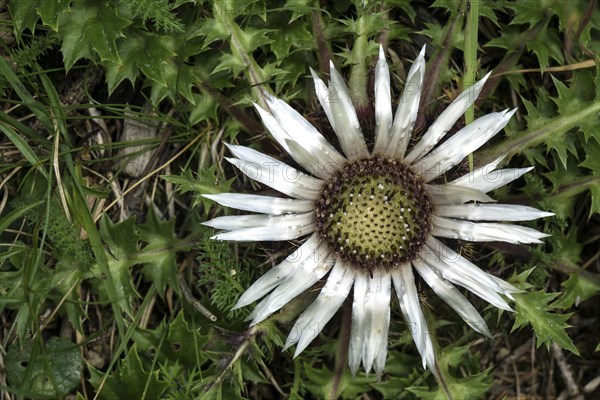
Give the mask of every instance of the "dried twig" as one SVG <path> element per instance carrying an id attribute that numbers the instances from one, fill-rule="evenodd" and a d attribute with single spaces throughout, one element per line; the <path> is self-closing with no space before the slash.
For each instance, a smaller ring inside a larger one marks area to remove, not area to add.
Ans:
<path id="1" fill-rule="evenodd" d="M 551 350 L 552 354 L 558 365 L 562 376 L 569 392 L 570 398 L 574 400 L 584 400 L 584 396 L 583 396 L 577 383 L 575 380 L 571 369 L 567 362 L 566 358 L 562 349 L 555 343 L 551 343 Z"/>

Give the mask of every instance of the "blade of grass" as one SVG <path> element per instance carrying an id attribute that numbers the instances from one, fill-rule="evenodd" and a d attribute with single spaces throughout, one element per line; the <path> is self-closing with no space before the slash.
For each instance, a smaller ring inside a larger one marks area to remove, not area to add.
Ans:
<path id="1" fill-rule="evenodd" d="M 41 173 L 44 177 L 44 178 L 48 179 L 48 175 L 36 154 L 33 150 L 21 136 L 9 126 L 4 125 L 0 123 L 0 129 L 13 143 L 17 148 L 23 155 L 27 161 Z"/>
<path id="2" fill-rule="evenodd" d="M 0 219 L 0 234 L 11 225 L 10 224 L 21 217 L 30 210 L 35 208 L 42 204 L 45 201 L 41 200 L 36 202 L 15 210 L 7 214 Z"/>
<path id="3" fill-rule="evenodd" d="M 39 74 L 39 76 L 50 104 L 50 110 L 49 115 L 52 120 L 52 132 L 54 136 L 53 140 L 52 155 L 52 163 L 62 206 L 66 216 L 69 221 L 71 220 L 69 209 L 67 205 L 66 197 L 60 168 L 59 156 L 60 150 L 60 137 L 61 135 L 68 148 L 71 148 L 68 130 L 66 124 L 66 116 L 58 94 L 55 87 L 49 79 L 42 68 L 36 64 Z M 68 152 L 60 159 L 68 163 L 72 172 L 72 158 Z"/>
<path id="4" fill-rule="evenodd" d="M 34 99 L 25 87 L 17 75 L 13 71 L 10 66 L 3 57 L 0 57 L 0 71 L 5 77 L 15 92 L 23 102 L 23 105 L 27 106 L 39 120 L 47 131 L 52 131 L 52 122 L 50 117 L 48 116 L 46 108 L 41 103 Z"/>
<path id="5" fill-rule="evenodd" d="M 10 116 L 4 112 L 0 111 L 0 127 L 3 124 L 11 126 L 15 131 L 19 132 L 46 149 L 50 148 L 48 141 L 34 130 L 22 123 L 18 120 Z"/>
<path id="6" fill-rule="evenodd" d="M 106 289 L 109 296 L 111 305 L 113 309 L 113 314 L 120 334 L 124 336 L 126 331 L 121 308 L 119 304 L 117 293 L 109 268 L 105 250 L 102 244 L 100 236 L 92 216 L 86 204 L 84 195 L 80 183 L 74 179 L 74 190 L 72 190 L 72 205 L 71 209 L 75 218 L 81 225 L 86 232 L 97 264 L 105 280 Z"/>
<path id="7" fill-rule="evenodd" d="M 464 52 L 464 63 L 463 84 L 465 90 L 475 83 L 477 68 L 478 31 L 479 7 L 479 1 L 467 0 L 465 4 L 465 28 L 464 37 L 465 35 L 463 54 Z M 465 124 L 467 125 L 474 121 L 474 106 L 472 105 L 465 113 Z M 473 155 L 469 154 L 468 159 L 470 171 L 474 169 Z"/>

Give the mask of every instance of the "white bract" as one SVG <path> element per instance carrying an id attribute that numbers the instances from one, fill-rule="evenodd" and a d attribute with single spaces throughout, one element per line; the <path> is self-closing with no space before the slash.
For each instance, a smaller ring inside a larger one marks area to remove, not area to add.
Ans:
<path id="1" fill-rule="evenodd" d="M 449 183 L 436 183 L 436 179 L 460 163 L 504 128 L 515 111 L 507 110 L 482 116 L 438 145 L 460 117 L 476 100 L 489 74 L 457 97 L 411 149 L 409 144 L 416 118 L 425 71 L 424 47 L 409 70 L 405 87 L 394 117 L 392 107 L 389 69 L 381 47 L 375 71 L 375 138 L 372 152 L 368 147 L 347 87 L 339 73 L 331 66 L 331 81 L 328 87 L 312 70 L 317 96 L 339 141 L 342 153 L 326 140 L 321 133 L 296 111 L 280 99 L 267 98 L 268 110 L 255 106 L 265 125 L 279 145 L 308 173 L 304 173 L 269 156 L 243 146 L 228 145 L 234 157 L 227 160 L 249 177 L 290 197 L 280 197 L 227 193 L 204 196 L 222 205 L 257 214 L 219 217 L 204 224 L 221 230 L 213 239 L 237 241 L 263 241 L 286 240 L 308 237 L 300 247 L 259 279 L 240 297 L 235 309 L 262 299 L 250 315 L 251 325 L 258 324 L 322 279 L 326 280 L 317 298 L 297 319 L 285 344 L 285 349 L 296 344 L 294 357 L 301 353 L 320 332 L 352 292 L 352 321 L 348 363 L 352 373 L 356 373 L 361 363 L 368 374 L 372 369 L 381 377 L 387 356 L 391 297 L 395 293 L 425 367 L 434 368 L 435 359 L 431 339 L 420 305 L 413 270 L 473 329 L 489 337 L 489 330 L 481 316 L 455 285 L 461 286 L 500 309 L 512 310 L 507 302 L 518 289 L 484 271 L 435 238 L 516 243 L 539 243 L 547 234 L 505 222 L 525 221 L 554 215 L 526 206 L 493 203 L 487 193 L 518 178 L 530 169 L 497 169 L 501 158 Z"/>

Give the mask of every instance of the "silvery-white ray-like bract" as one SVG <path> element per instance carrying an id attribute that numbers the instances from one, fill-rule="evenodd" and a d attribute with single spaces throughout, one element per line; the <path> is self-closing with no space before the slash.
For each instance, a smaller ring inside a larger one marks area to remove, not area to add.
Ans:
<path id="1" fill-rule="evenodd" d="M 373 369 L 380 378 L 386 362 L 391 298 L 395 294 L 425 367 L 433 369 L 435 360 L 432 343 L 420 305 L 414 271 L 472 328 L 485 335 L 490 335 L 484 319 L 456 287 L 461 286 L 500 309 L 511 310 L 507 301 L 517 289 L 508 283 L 484 271 L 444 244 L 438 238 L 474 241 L 502 241 L 512 243 L 539 243 L 547 235 L 536 230 L 506 222 L 531 220 L 554 215 L 526 206 L 494 203 L 487 193 L 518 178 L 530 169 L 498 169 L 499 159 L 451 182 L 437 184 L 437 179 L 487 142 L 505 127 L 516 110 L 505 110 L 480 117 L 439 144 L 446 134 L 477 98 L 489 76 L 485 76 L 455 99 L 411 148 L 410 141 L 417 114 L 425 72 L 424 47 L 407 74 L 405 89 L 393 115 L 389 68 L 381 47 L 375 71 L 375 140 L 371 152 L 365 141 L 360 122 L 345 83 L 332 64 L 329 87 L 311 69 L 318 98 L 339 141 L 340 151 L 300 114 L 283 101 L 273 97 L 267 98 L 268 109 L 255 105 L 264 124 L 277 142 L 307 173 L 248 147 L 228 145 L 234 157 L 227 160 L 249 177 L 280 192 L 281 197 L 248 194 L 226 193 L 204 196 L 222 205 L 255 213 L 246 215 L 218 217 L 204 223 L 221 231 L 213 239 L 237 241 L 285 241 L 306 237 L 302 245 L 256 281 L 240 298 L 235 308 L 243 307 L 261 299 L 250 315 L 252 325 L 259 323 L 324 278 L 324 283 L 317 298 L 298 318 L 285 344 L 285 348 L 296 345 L 294 357 L 301 353 L 318 334 L 352 292 L 352 321 L 348 363 L 352 373 L 356 373 L 361 363 L 368 374 Z"/>

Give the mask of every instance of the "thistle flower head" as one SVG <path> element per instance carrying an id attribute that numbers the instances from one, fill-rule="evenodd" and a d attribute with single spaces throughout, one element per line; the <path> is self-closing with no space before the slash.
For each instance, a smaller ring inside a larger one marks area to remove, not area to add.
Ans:
<path id="1" fill-rule="evenodd" d="M 405 89 L 393 115 L 389 71 L 382 47 L 375 70 L 375 141 L 371 150 L 366 144 L 358 117 L 343 79 L 332 65 L 329 87 L 312 71 L 317 95 L 340 144 L 341 152 L 300 114 L 280 99 L 267 98 L 268 110 L 255 105 L 265 125 L 275 139 L 307 173 L 302 172 L 271 157 L 246 147 L 229 145 L 233 158 L 227 159 L 249 177 L 282 193 L 284 197 L 226 193 L 205 196 L 223 205 L 255 213 L 250 215 L 219 217 L 204 223 L 222 231 L 214 239 L 240 241 L 271 241 L 307 238 L 301 246 L 255 282 L 241 297 L 235 307 L 244 307 L 262 298 L 250 315 L 252 325 L 259 323 L 322 279 L 327 279 L 317 298 L 297 319 L 284 348 L 296 345 L 295 357 L 303 351 L 332 317 L 352 291 L 352 321 L 349 354 L 350 370 L 356 374 L 361 362 L 367 372 L 373 369 L 381 377 L 387 356 L 391 295 L 395 293 L 425 367 L 434 368 L 433 346 L 420 305 L 413 271 L 417 272 L 430 287 L 476 331 L 489 336 L 489 330 L 478 312 L 455 286 L 461 286 L 500 309 L 510 310 L 507 300 L 517 288 L 482 270 L 443 243 L 437 238 L 518 243 L 538 243 L 547 234 L 507 222 L 531 220 L 552 215 L 526 206 L 495 204 L 487 193 L 518 178 L 530 169 L 498 169 L 499 159 L 451 182 L 436 183 L 436 179 L 461 162 L 503 129 L 516 110 L 507 110 L 484 115 L 440 143 L 447 133 L 478 96 L 489 74 L 469 88 L 454 100 L 413 146 L 409 146 L 420 98 L 425 71 L 424 47 L 409 70 Z M 487 179 L 490 171 L 495 171 L 494 179 Z"/>

